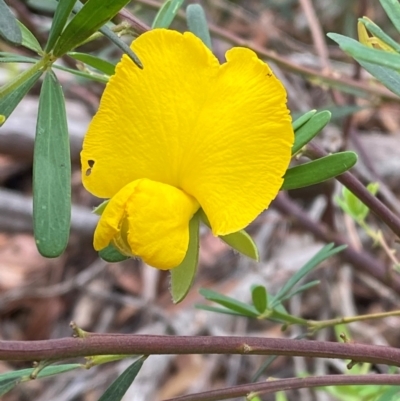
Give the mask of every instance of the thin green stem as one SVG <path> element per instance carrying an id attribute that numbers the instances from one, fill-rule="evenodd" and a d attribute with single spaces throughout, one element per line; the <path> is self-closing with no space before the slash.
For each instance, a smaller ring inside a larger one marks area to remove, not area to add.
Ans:
<path id="1" fill-rule="evenodd" d="M 46 68 L 50 63 L 50 58 L 47 54 L 43 58 L 26 70 L 24 71 L 15 78 L 0 88 L 0 99 L 8 95 L 18 88 L 22 84 L 33 76 L 37 72 L 42 69 Z"/>

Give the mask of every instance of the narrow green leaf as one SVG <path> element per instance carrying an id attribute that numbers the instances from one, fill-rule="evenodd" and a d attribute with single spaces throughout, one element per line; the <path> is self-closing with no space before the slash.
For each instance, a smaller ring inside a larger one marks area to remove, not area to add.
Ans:
<path id="1" fill-rule="evenodd" d="M 110 263 L 115 263 L 123 261 L 129 259 L 129 257 L 120 253 L 111 243 L 109 246 L 103 249 L 98 253 L 101 258 L 106 261 Z"/>
<path id="2" fill-rule="evenodd" d="M 179 303 L 185 298 L 192 285 L 197 269 L 199 253 L 199 226 L 200 220 L 198 214 L 196 213 L 191 220 L 189 224 L 189 243 L 186 255 L 184 259 L 180 265 L 170 270 L 171 274 L 171 284 L 170 291 L 174 303 Z"/>
<path id="3" fill-rule="evenodd" d="M 301 286 L 292 292 L 280 299 L 280 302 L 283 302 L 291 298 L 296 295 L 305 291 L 311 288 L 320 284 L 320 280 L 314 280 L 310 282 Z"/>
<path id="4" fill-rule="evenodd" d="M 370 48 L 366 46 L 355 40 L 345 36 L 333 33 L 329 33 L 328 36 L 338 44 L 342 50 L 356 59 L 385 67 L 390 68 L 396 71 L 400 71 L 400 55 L 388 52 L 381 50 Z"/>
<path id="5" fill-rule="evenodd" d="M 0 97 L 0 106 L 1 114 L 6 118 L 2 123 L 0 120 L 0 127 L 11 114 L 23 98 L 29 91 L 37 81 L 38 81 L 42 74 L 42 72 L 38 71 L 31 77 L 24 82 L 18 87 L 13 91 L 4 97 Z"/>
<path id="6" fill-rule="evenodd" d="M 236 300 L 232 298 L 208 289 L 202 288 L 199 291 L 201 295 L 205 297 L 207 300 L 215 302 L 231 310 L 239 313 L 244 316 L 255 317 L 259 315 L 257 309 L 253 306 Z"/>
<path id="7" fill-rule="evenodd" d="M 17 385 L 21 382 L 20 381 L 19 379 L 12 379 L 8 380 L 0 381 L 0 396 L 2 396 L 9 392 L 11 390 Z"/>
<path id="8" fill-rule="evenodd" d="M 211 39 L 208 27 L 207 21 L 204 10 L 200 4 L 190 4 L 186 9 L 187 21 L 188 27 L 191 32 L 201 39 L 206 46 L 212 51 L 212 46 Z"/>
<path id="9" fill-rule="evenodd" d="M 108 83 L 109 79 L 109 77 L 104 75 L 97 74 L 93 72 L 86 72 L 74 69 L 57 64 L 53 64 L 53 68 L 71 73 L 72 74 L 89 80 L 98 82 L 103 83 Z"/>
<path id="10" fill-rule="evenodd" d="M 330 257 L 340 252 L 347 247 L 344 245 L 335 248 L 333 243 L 331 243 L 326 245 L 311 259 L 291 277 L 281 289 L 277 293 L 273 298 L 271 302 L 270 308 L 274 308 L 281 303 L 282 299 L 288 294 L 297 283 L 311 271 L 318 266 L 318 264 Z"/>
<path id="11" fill-rule="evenodd" d="M 293 130 L 295 131 L 300 128 L 300 127 L 306 123 L 314 116 L 317 111 L 318 110 L 311 110 L 304 114 L 303 114 L 295 120 L 292 124 Z"/>
<path id="12" fill-rule="evenodd" d="M 107 26 L 103 26 L 100 30 L 100 32 L 125 53 L 126 53 L 137 66 L 142 69 L 143 67 L 142 63 L 136 55 L 126 43 L 117 35 L 109 28 Z"/>
<path id="13" fill-rule="evenodd" d="M 26 0 L 27 5 L 33 9 L 39 11 L 43 13 L 54 13 L 56 9 L 58 4 L 57 0 Z"/>
<path id="14" fill-rule="evenodd" d="M 16 62 L 17 63 L 36 63 L 40 60 L 30 57 L 28 57 L 17 54 L 6 52 L 0 52 L 0 63 L 12 63 Z"/>
<path id="15" fill-rule="evenodd" d="M 33 220 L 34 234 L 38 250 L 44 257 L 57 257 L 63 252 L 68 243 L 70 226 L 71 202 L 71 170 L 69 140 L 64 98 L 61 86 L 53 72 L 49 70 L 46 74 L 40 94 L 34 153 L 33 174 Z"/>
<path id="16" fill-rule="evenodd" d="M 365 26 L 368 31 L 383 42 L 396 51 L 400 53 L 400 45 L 393 39 L 388 35 L 376 24 L 370 20 L 364 17 L 365 18 L 360 18 L 359 21 Z"/>
<path id="17" fill-rule="evenodd" d="M 184 0 L 166 0 L 162 6 L 159 10 L 152 24 L 152 29 L 159 28 L 169 28 L 169 27 L 176 15 Z"/>
<path id="18" fill-rule="evenodd" d="M 252 300 L 253 304 L 259 313 L 263 313 L 266 311 L 268 304 L 267 292 L 264 286 L 260 285 L 258 285 L 253 288 L 251 292 L 252 296 Z"/>
<path id="19" fill-rule="evenodd" d="M 73 58 L 86 64 L 110 76 L 110 75 L 114 75 L 115 71 L 115 65 L 105 60 L 99 58 L 95 56 L 89 54 L 77 52 L 69 52 L 68 55 Z"/>
<path id="20" fill-rule="evenodd" d="M 4 39 L 8 42 L 15 45 L 21 45 L 22 39 L 22 34 L 16 19 L 13 14 L 8 7 L 4 0 L 0 0 L 0 37 Z"/>
<path id="21" fill-rule="evenodd" d="M 197 304 L 195 305 L 196 309 L 199 309 L 212 312 L 230 315 L 237 316 L 243 316 L 242 314 L 226 308 L 222 308 L 205 305 L 199 304 Z"/>
<path id="22" fill-rule="evenodd" d="M 295 132 L 295 140 L 292 149 L 292 155 L 297 153 L 309 142 L 327 125 L 331 118 L 331 113 L 328 111 L 321 111 L 311 116 L 306 123 L 302 124 Z"/>
<path id="23" fill-rule="evenodd" d="M 59 1 L 53 18 L 52 23 L 49 34 L 48 40 L 45 48 L 46 52 L 50 52 L 53 48 L 60 35 L 66 24 L 74 6 L 77 0 L 62 0 L 64 1 Z"/>
<path id="24" fill-rule="evenodd" d="M 357 161 L 357 156 L 355 152 L 347 151 L 326 156 L 322 158 L 297 166 L 288 169 L 284 177 L 284 182 L 281 190 L 290 190 L 310 186 L 333 178 L 345 172 L 355 165 Z"/>
<path id="25" fill-rule="evenodd" d="M 142 357 L 137 360 L 131 365 L 116 379 L 99 399 L 98 401 L 120 401 L 136 377 L 140 370 L 143 364 L 147 357 Z"/>
<path id="26" fill-rule="evenodd" d="M 62 33 L 54 47 L 54 55 L 59 57 L 76 47 L 98 30 L 119 12 L 130 0 L 88 0 L 81 9 L 70 22 Z"/>
<path id="27" fill-rule="evenodd" d="M 363 61 L 357 58 L 354 59 L 367 71 L 379 81 L 387 88 L 394 93 L 400 97 L 400 73 L 395 71 L 392 69 Z"/>
<path id="28" fill-rule="evenodd" d="M 248 233 L 244 230 L 240 230 L 240 231 L 230 234 L 223 236 L 218 237 L 234 249 L 240 253 L 253 259 L 259 262 L 259 255 L 257 247 L 253 240 Z"/>
<path id="29" fill-rule="evenodd" d="M 18 24 L 22 34 L 22 40 L 21 45 L 41 55 L 43 51 L 40 45 L 40 44 L 36 38 L 28 28 L 19 21 L 17 21 Z"/>
<path id="30" fill-rule="evenodd" d="M 388 390 L 383 393 L 376 401 L 395 401 L 399 399 L 400 391 L 400 387 L 398 386 L 390 386 Z"/>
<path id="31" fill-rule="evenodd" d="M 380 2 L 390 20 L 391 20 L 393 24 L 399 33 L 400 33 L 400 5 L 398 0 L 380 0 Z"/>

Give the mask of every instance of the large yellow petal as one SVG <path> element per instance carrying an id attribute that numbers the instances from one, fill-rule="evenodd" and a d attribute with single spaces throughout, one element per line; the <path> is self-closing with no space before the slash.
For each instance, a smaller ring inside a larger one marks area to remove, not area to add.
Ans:
<path id="1" fill-rule="evenodd" d="M 138 256 L 150 265 L 160 269 L 170 269 L 179 265 L 185 257 L 189 241 L 189 221 L 200 206 L 195 199 L 175 187 L 145 179 L 140 179 L 128 184 L 119 191 L 110 201 L 102 214 L 94 235 L 94 248 L 99 251 L 112 243 L 124 254 L 128 256 Z"/>
<path id="2" fill-rule="evenodd" d="M 282 178 L 289 163 L 293 136 L 289 114 L 286 105 L 286 92 L 267 65 L 258 59 L 253 51 L 237 47 L 227 53 L 227 62 L 221 65 L 200 40 L 190 33 L 181 34 L 173 31 L 154 30 L 141 35 L 131 46 L 143 63 L 144 69 L 140 71 L 126 55 L 119 64 L 104 93 L 100 107 L 89 128 L 82 152 L 83 182 L 87 189 L 99 197 L 111 197 L 131 181 L 144 177 L 177 187 L 196 198 L 205 211 L 216 235 L 228 234 L 243 228 L 268 206 L 282 185 Z"/>

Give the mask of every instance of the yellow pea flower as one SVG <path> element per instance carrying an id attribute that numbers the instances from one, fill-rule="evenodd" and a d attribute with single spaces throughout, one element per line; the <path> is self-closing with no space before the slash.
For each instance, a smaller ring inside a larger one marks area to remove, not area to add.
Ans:
<path id="1" fill-rule="evenodd" d="M 83 184 L 88 191 L 100 198 L 110 198 L 94 233 L 94 248 L 99 251 L 112 243 L 123 255 L 140 257 L 148 264 L 160 269 L 170 269 L 179 265 L 185 257 L 189 240 L 189 221 L 200 207 L 208 217 L 214 235 L 226 235 L 241 230 L 254 220 L 274 199 L 282 185 L 284 175 L 289 164 L 294 135 L 286 102 L 285 89 L 266 64 L 258 58 L 254 52 L 245 48 L 233 48 L 226 53 L 226 62 L 221 64 L 208 48 L 192 33 L 180 33 L 170 30 L 156 29 L 143 34 L 132 43 L 131 48 L 140 58 L 144 66 L 142 71 L 127 56 L 123 56 L 105 89 L 99 108 L 90 125 L 84 140 L 81 156 Z"/>

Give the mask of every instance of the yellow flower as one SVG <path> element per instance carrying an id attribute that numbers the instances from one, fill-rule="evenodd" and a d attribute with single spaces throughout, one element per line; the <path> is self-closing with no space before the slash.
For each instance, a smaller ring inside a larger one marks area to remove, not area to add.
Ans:
<path id="1" fill-rule="evenodd" d="M 131 48 L 140 58 L 145 68 L 141 71 L 127 56 L 123 56 L 105 90 L 97 113 L 91 123 L 85 138 L 81 155 L 83 183 L 87 190 L 101 198 L 111 198 L 100 219 L 94 235 L 94 249 L 101 250 L 111 243 L 125 255 L 141 257 L 148 264 L 160 269 L 170 269 L 179 265 L 185 256 L 189 239 L 189 221 L 201 206 L 208 218 L 214 235 L 226 235 L 243 229 L 268 207 L 277 194 L 283 182 L 282 178 L 289 164 L 294 137 L 286 101 L 286 91 L 267 65 L 253 51 L 243 48 L 233 48 L 226 53 L 227 62 L 221 64 L 208 48 L 193 34 L 161 29 L 156 29 L 142 35 L 132 43 Z"/>

